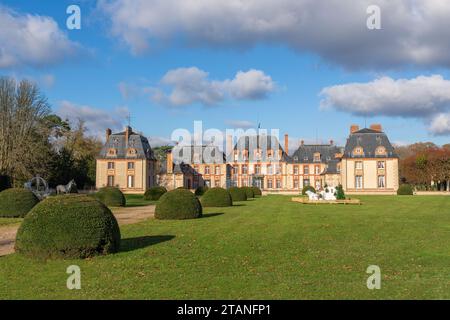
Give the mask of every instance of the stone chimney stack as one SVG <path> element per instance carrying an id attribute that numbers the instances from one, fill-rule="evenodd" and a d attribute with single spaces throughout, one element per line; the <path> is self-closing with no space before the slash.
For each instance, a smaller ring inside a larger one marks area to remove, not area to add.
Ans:
<path id="1" fill-rule="evenodd" d="M 357 125 L 351 125 L 350 130 L 350 134 L 352 134 L 358 131 L 359 131 L 359 126 Z"/>
<path id="2" fill-rule="evenodd" d="M 284 147 L 286 154 L 290 155 L 289 154 L 289 139 L 288 134 L 285 134 L 284 139 Z"/>
<path id="3" fill-rule="evenodd" d="M 126 126 L 125 131 L 125 143 L 128 144 L 129 138 L 132 133 L 132 128 L 130 126 Z"/>
<path id="4" fill-rule="evenodd" d="M 382 125 L 380 124 L 371 124 L 370 129 L 377 131 L 382 132 Z"/>
<path id="5" fill-rule="evenodd" d="M 110 135 L 111 137 L 112 132 L 113 131 L 109 128 L 107 129 L 106 130 L 106 142 L 108 142 Z"/>

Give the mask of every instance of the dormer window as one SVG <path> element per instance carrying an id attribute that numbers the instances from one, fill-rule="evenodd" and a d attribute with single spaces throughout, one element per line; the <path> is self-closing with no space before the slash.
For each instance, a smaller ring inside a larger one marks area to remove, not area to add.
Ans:
<path id="1" fill-rule="evenodd" d="M 117 150 L 113 148 L 110 148 L 107 153 L 108 156 L 116 156 L 117 154 Z"/>
<path id="2" fill-rule="evenodd" d="M 362 147 L 359 146 L 357 147 L 353 150 L 353 155 L 356 156 L 362 156 L 364 155 L 364 151 Z"/>
<path id="3" fill-rule="evenodd" d="M 314 153 L 314 162 L 319 162 L 321 161 L 321 157 L 320 153 Z"/>
<path id="4" fill-rule="evenodd" d="M 385 156 L 387 154 L 386 151 L 385 147 L 381 146 L 380 146 L 376 148 L 375 154 L 378 156 Z"/>
<path id="5" fill-rule="evenodd" d="M 129 148 L 127 152 L 127 155 L 130 156 L 136 156 L 137 154 L 137 150 L 133 148 Z"/>

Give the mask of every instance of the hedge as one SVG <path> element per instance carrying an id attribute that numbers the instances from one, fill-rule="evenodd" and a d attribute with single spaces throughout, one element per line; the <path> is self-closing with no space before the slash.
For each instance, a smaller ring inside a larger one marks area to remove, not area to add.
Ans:
<path id="1" fill-rule="evenodd" d="M 252 187 L 255 198 L 257 196 L 262 196 L 262 192 L 261 189 L 255 186 Z"/>
<path id="2" fill-rule="evenodd" d="M 164 194 L 160 199 L 156 206 L 155 213 L 155 218 L 163 220 L 176 220 L 191 219 L 198 218 L 202 216 L 202 206 L 200 202 L 196 196 L 190 191 L 185 189 L 175 189 Z"/>
<path id="3" fill-rule="evenodd" d="M 11 189 L 7 189 L 1 192 L 0 193 L 0 217 L 6 217 L 10 218 L 17 217 L 25 217 L 30 210 L 37 204 L 39 203 L 39 199 L 31 191 L 26 189 L 13 188 Z"/>
<path id="4" fill-rule="evenodd" d="M 149 189 L 144 193 L 144 200 L 152 200 L 154 201 L 159 200 L 162 195 L 167 192 L 167 189 L 164 187 L 160 186 L 156 186 Z"/>
<path id="5" fill-rule="evenodd" d="M 307 190 L 308 191 L 313 191 L 311 192 L 316 193 L 316 191 L 314 187 L 310 186 L 304 186 L 302 190 L 302 195 L 306 195 Z"/>
<path id="6" fill-rule="evenodd" d="M 237 187 L 232 187 L 227 190 L 230 192 L 232 199 L 233 203 L 235 201 L 246 201 L 247 199 L 247 195 L 244 189 Z"/>
<path id="7" fill-rule="evenodd" d="M 402 186 L 401 184 L 397 191 L 397 195 L 413 195 L 413 190 L 412 186 L 407 184 L 403 184 Z"/>
<path id="8" fill-rule="evenodd" d="M 207 192 L 209 188 L 206 186 L 200 186 L 196 188 L 195 193 L 196 196 L 202 196 Z"/>
<path id="9" fill-rule="evenodd" d="M 99 190 L 94 196 L 100 201 L 104 204 L 109 207 L 122 207 L 126 205 L 126 199 L 124 195 L 118 188 L 114 187 L 104 187 Z"/>
<path id="10" fill-rule="evenodd" d="M 233 205 L 232 198 L 230 192 L 227 190 L 222 188 L 216 187 L 217 188 L 212 188 L 206 191 L 206 192 L 201 199 L 201 203 L 203 207 L 228 207 Z"/>
<path id="11" fill-rule="evenodd" d="M 253 189 L 253 187 L 240 187 L 245 191 L 247 198 L 248 199 L 253 198 L 255 197 Z"/>
<path id="12" fill-rule="evenodd" d="M 26 217 L 18 230 L 15 247 L 16 252 L 30 257 L 42 259 L 53 258 L 74 259 L 85 258 L 117 252 L 120 247 L 120 231 L 117 221 L 111 212 L 104 204 L 93 198 L 85 195 L 61 195 L 47 198 L 34 207 Z"/>

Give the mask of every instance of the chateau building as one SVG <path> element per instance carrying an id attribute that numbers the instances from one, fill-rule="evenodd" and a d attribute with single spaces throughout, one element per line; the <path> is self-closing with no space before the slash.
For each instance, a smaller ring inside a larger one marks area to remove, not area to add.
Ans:
<path id="1" fill-rule="evenodd" d="M 147 139 L 132 132 L 128 126 L 124 132 L 112 135 L 108 128 L 107 133 L 107 141 L 97 161 L 97 188 L 108 185 L 117 186 L 125 192 L 141 193 L 151 186 L 158 185 L 164 186 L 168 189 L 182 188 L 195 189 L 200 186 L 219 187 L 227 188 L 231 186 L 256 186 L 267 192 L 300 192 L 304 186 L 313 186 L 317 191 L 329 186 L 336 186 L 341 184 L 346 192 L 352 194 L 374 193 L 379 194 L 394 194 L 399 187 L 398 157 L 386 134 L 382 130 L 381 125 L 374 125 L 360 130 L 358 126 L 353 125 L 350 130 L 350 134 L 344 147 L 336 146 L 332 140 L 329 144 L 307 145 L 302 141 L 293 154 L 289 155 L 289 136 L 284 135 L 284 149 L 276 137 L 267 135 L 241 136 L 234 146 L 231 137 L 227 137 L 228 157 L 215 146 L 176 146 L 167 156 L 165 161 L 157 163 Z"/>

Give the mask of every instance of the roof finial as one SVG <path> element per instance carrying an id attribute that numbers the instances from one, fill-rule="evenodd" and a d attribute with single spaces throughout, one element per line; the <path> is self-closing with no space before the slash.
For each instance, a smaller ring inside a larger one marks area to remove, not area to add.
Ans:
<path id="1" fill-rule="evenodd" d="M 128 115 L 126 117 L 127 122 L 129 127 L 131 127 L 131 120 L 132 116 L 131 118 L 131 112 L 128 112 Z"/>

